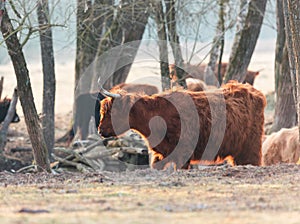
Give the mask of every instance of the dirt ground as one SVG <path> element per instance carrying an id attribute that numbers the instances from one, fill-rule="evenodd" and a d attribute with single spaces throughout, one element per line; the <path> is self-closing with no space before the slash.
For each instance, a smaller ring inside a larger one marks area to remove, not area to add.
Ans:
<path id="1" fill-rule="evenodd" d="M 30 142 L 27 135 L 25 124 L 21 123 L 12 125 L 9 135 L 9 141 L 6 148 L 5 155 L 16 163 L 11 165 L 11 170 L 0 172 L 0 218 L 1 224 L 8 223 L 168 223 L 281 223 L 299 223 L 300 217 L 300 184 L 300 170 L 298 165 L 287 164 L 265 167 L 243 166 L 205 166 L 187 171 L 160 171 L 148 169 L 115 173 L 111 172 L 91 173 L 86 174 L 71 172 L 56 174 L 17 173 L 11 172 L 25 165 L 30 165 L 32 158 L 31 152 L 23 149 L 30 148 Z M 57 136 L 62 136 L 69 126 L 71 114 L 64 116 L 58 116 L 56 120 L 58 125 L 56 128 Z"/>

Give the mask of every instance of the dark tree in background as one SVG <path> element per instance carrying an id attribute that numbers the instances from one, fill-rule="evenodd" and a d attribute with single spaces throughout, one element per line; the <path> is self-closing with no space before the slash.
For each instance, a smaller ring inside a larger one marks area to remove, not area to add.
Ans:
<path id="1" fill-rule="evenodd" d="M 181 46 L 178 33 L 177 34 L 176 17 L 177 19 L 176 12 L 176 7 L 175 0 L 165 0 L 166 16 L 166 21 L 168 33 L 169 42 L 171 46 L 173 54 L 176 67 L 176 73 L 179 81 L 179 85 L 186 86 L 185 80 L 183 76 L 184 76 L 183 64 L 184 60 L 183 59 L 181 50 Z"/>
<path id="2" fill-rule="evenodd" d="M 26 124 L 29 135 L 33 149 L 34 159 L 38 169 L 38 171 L 46 171 L 50 172 L 50 168 L 48 154 L 47 149 L 39 119 L 34 102 L 29 74 L 26 63 L 20 43 L 17 36 L 17 33 L 14 29 L 8 16 L 7 12 L 5 12 L 2 19 L 1 30 L 14 68 L 17 80 L 17 85 L 18 93 L 23 111 Z"/>
<path id="3" fill-rule="evenodd" d="M 297 114 L 295 104 L 295 99 L 293 93 L 292 75 L 290 73 L 290 68 L 289 63 L 287 43 L 285 33 L 285 29 L 283 7 L 283 0 L 276 0 L 277 8 L 276 10 L 277 14 L 277 39 L 276 43 L 275 66 L 275 87 L 276 101 L 275 108 L 274 121 L 269 133 L 278 131 L 282 128 L 289 128 L 295 126 L 297 123 Z"/>
<path id="4" fill-rule="evenodd" d="M 117 46 L 121 46 L 128 43 L 141 40 L 148 22 L 149 14 L 149 8 L 150 0 L 124 0 L 119 2 L 119 6 L 111 25 L 104 34 L 100 37 L 100 41 L 98 47 L 97 56 L 101 56 L 105 52 Z M 120 83 L 125 82 L 130 70 L 132 63 L 134 60 L 138 50 L 139 42 L 132 43 L 132 49 L 128 52 L 120 52 L 120 57 L 113 61 L 112 61 L 110 66 L 115 69 L 113 74 L 109 80 L 107 80 L 105 87 L 109 89 L 113 86 Z M 123 53 L 125 53 L 126 61 L 128 61 L 127 65 L 123 66 L 122 65 L 124 58 Z"/>
<path id="5" fill-rule="evenodd" d="M 149 12 L 149 1 L 144 1 L 140 0 L 136 1 L 132 0 L 124 0 L 118 2 L 118 7 L 115 6 L 116 2 L 110 0 L 99 1 L 101 0 L 93 1 L 77 0 L 77 40 L 75 78 L 75 88 L 77 87 L 80 77 L 91 64 L 97 56 L 101 56 L 105 52 L 114 47 L 133 41 L 141 41 L 145 28 L 148 22 Z M 120 64 L 117 59 L 111 63 L 115 63 L 116 70 L 113 76 L 106 84 L 106 88 L 110 88 L 115 85 L 125 81 L 129 72 L 131 65 L 131 63 L 123 67 L 118 65 Z M 138 49 L 131 52 L 132 62 Z"/>
<path id="6" fill-rule="evenodd" d="M 211 48 L 209 61 L 207 65 L 205 73 L 206 79 L 206 83 L 210 85 L 216 85 L 222 84 L 222 79 L 220 71 L 221 69 L 222 58 L 224 49 L 225 35 L 225 8 L 227 3 L 228 5 L 228 0 L 219 0 L 219 19 L 216 30 L 216 33 L 212 43 L 212 48 Z M 217 64 L 218 62 L 218 66 L 217 79 L 219 83 L 215 83 L 215 68 Z"/>
<path id="7" fill-rule="evenodd" d="M 251 0 L 249 3 L 248 13 L 246 17 L 244 25 L 241 31 L 240 36 L 236 46 L 234 45 L 230 55 L 229 61 L 229 65 L 226 72 L 225 77 L 225 84 L 230 80 L 238 80 L 239 82 L 243 82 L 246 76 L 246 72 L 250 62 L 261 28 L 263 20 L 266 7 L 267 0 Z"/>
<path id="8" fill-rule="evenodd" d="M 292 78 L 292 80 L 296 77 L 296 89 L 297 96 L 296 101 L 298 117 L 299 118 L 300 112 L 300 21 L 299 17 L 300 9 L 300 2 L 296 0 L 283 0 L 283 9 L 286 29 L 287 46 L 290 66 L 290 70 Z M 300 120 L 298 118 L 299 137 L 300 139 Z"/>
<path id="9" fill-rule="evenodd" d="M 44 82 L 43 91 L 43 112 L 42 121 L 43 133 L 47 147 L 50 158 L 53 151 L 54 144 L 55 140 L 55 85 L 56 87 L 55 77 L 54 56 L 52 38 L 52 30 L 51 30 L 48 0 L 39 0 L 37 6 L 37 11 L 39 26 L 40 40 L 42 61 L 43 71 L 43 84 Z"/>
<path id="10" fill-rule="evenodd" d="M 163 8 L 163 0 L 159 0 L 159 1 L 154 0 L 153 3 L 154 6 L 153 11 L 155 14 L 155 18 L 157 30 L 158 40 L 159 53 L 160 65 L 161 76 L 162 88 L 163 90 L 170 89 L 169 65 L 168 54 L 167 33 L 165 15 Z"/>
<path id="11" fill-rule="evenodd" d="M 97 53 L 97 48 L 103 33 L 107 32 L 112 22 L 114 13 L 113 4 L 113 0 L 97 0 L 92 3 L 92 1 L 78 0 L 77 3 L 77 45 L 76 50 L 75 73 L 75 86 L 77 88 L 78 82 L 82 75 L 88 67 L 94 60 Z"/>

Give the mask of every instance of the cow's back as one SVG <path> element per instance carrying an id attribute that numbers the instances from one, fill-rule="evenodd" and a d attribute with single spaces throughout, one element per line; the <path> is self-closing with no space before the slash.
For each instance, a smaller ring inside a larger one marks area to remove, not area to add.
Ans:
<path id="1" fill-rule="evenodd" d="M 292 128 L 284 128 L 277 132 L 273 133 L 267 137 L 262 146 L 263 161 L 263 165 L 272 165 L 280 163 L 296 163 L 299 159 L 300 152 L 299 135 L 299 130 L 297 126 Z"/>
<path id="2" fill-rule="evenodd" d="M 217 159 L 217 155 L 221 158 L 225 158 L 228 156 L 233 156 L 236 160 L 236 164 L 247 164 L 260 165 L 261 159 L 261 139 L 263 134 L 264 116 L 264 109 L 266 102 L 264 95 L 259 91 L 255 89 L 250 85 L 246 84 L 240 84 L 236 82 L 232 82 L 223 86 L 222 91 L 189 93 L 193 98 L 197 107 L 199 116 L 199 124 L 200 130 L 199 137 L 199 141 L 192 160 L 208 159 Z M 206 147 L 210 137 L 212 137 L 209 145 L 213 147 L 218 147 L 217 142 L 221 143 L 219 151 L 214 151 L 217 149 L 207 148 L 208 152 L 213 152 L 213 156 L 211 153 L 205 154 L 210 158 L 201 158 Z M 214 122 L 213 133 L 211 133 L 212 127 L 212 118 L 215 118 Z M 252 156 L 252 148 L 255 148 L 254 152 Z M 223 133 L 224 134 L 223 141 L 222 139 Z M 210 110 L 214 107 L 213 111 Z"/>
<path id="3" fill-rule="evenodd" d="M 143 93 L 147 95 L 152 95 L 158 93 L 158 89 L 156 86 L 145 84 L 140 84 L 126 83 L 122 83 L 113 87 L 110 91 L 111 92 L 116 92 L 121 89 L 129 93 Z"/>

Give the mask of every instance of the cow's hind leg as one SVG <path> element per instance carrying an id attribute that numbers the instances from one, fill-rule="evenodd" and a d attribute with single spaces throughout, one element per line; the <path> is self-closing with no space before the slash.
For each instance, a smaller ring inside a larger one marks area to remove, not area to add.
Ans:
<path id="1" fill-rule="evenodd" d="M 243 145 L 243 149 L 241 153 L 234 158 L 236 165 L 246 165 L 250 164 L 251 165 L 260 166 L 262 163 L 262 159 L 261 144 L 257 143 L 258 144 L 252 144 L 251 143 Z"/>

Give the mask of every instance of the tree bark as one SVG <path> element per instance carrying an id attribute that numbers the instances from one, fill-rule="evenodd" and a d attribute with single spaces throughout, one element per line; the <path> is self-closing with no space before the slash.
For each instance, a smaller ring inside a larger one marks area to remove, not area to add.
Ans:
<path id="1" fill-rule="evenodd" d="M 113 16 L 113 0 L 95 1 L 93 5 L 92 2 L 88 0 L 86 6 L 86 10 L 82 9 L 80 4 L 84 4 L 86 2 L 78 2 L 78 6 L 77 27 L 77 46 L 76 69 L 76 75 L 77 83 L 86 70 L 93 62 L 97 53 L 97 48 L 102 36 L 107 30 L 107 25 L 111 23 L 110 21 Z M 76 84 L 75 88 L 78 86 Z"/>
<path id="2" fill-rule="evenodd" d="M 297 115 L 293 91 L 292 79 L 291 79 L 288 52 L 285 35 L 285 30 L 283 8 L 283 4 L 281 0 L 277 0 L 277 39 L 276 44 L 275 67 L 275 85 L 276 101 L 274 118 L 274 122 L 270 130 L 269 134 L 278 131 L 282 128 L 289 128 L 295 126 L 297 123 Z"/>
<path id="3" fill-rule="evenodd" d="M 291 81 L 290 71 L 289 64 L 288 55 L 286 47 L 285 47 L 282 58 L 282 62 L 280 66 L 279 73 L 276 78 L 277 85 L 276 94 L 276 102 L 275 107 L 274 122 L 268 134 L 278 131 L 282 128 L 291 128 L 297 124 L 297 116 L 296 107 L 293 94 L 293 87 Z"/>
<path id="4" fill-rule="evenodd" d="M 249 4 L 249 8 L 248 12 L 243 29 L 241 30 L 239 42 L 231 53 L 229 61 L 229 65 L 226 72 L 224 82 L 226 83 L 230 80 L 238 80 L 239 82 L 243 82 L 246 76 L 246 72 L 256 45 L 257 40 L 260 32 L 264 16 L 267 0 L 251 0 Z"/>
<path id="5" fill-rule="evenodd" d="M 178 79 L 178 83 L 183 86 L 186 87 L 184 76 L 185 73 L 183 69 L 183 63 L 184 61 L 182 55 L 180 42 L 179 37 L 177 33 L 176 22 L 176 17 L 175 0 L 165 0 L 166 14 L 166 19 L 168 31 L 168 35 L 170 43 L 174 57 L 176 68 L 176 72 Z"/>
<path id="6" fill-rule="evenodd" d="M 84 41 L 83 37 L 84 31 L 84 27 L 83 23 L 84 19 L 85 1 L 86 0 L 77 0 L 77 4 L 76 23 L 76 50 L 75 69 L 75 88 L 77 87 L 82 73 L 82 65 L 83 57 Z"/>
<path id="7" fill-rule="evenodd" d="M 284 14 L 286 29 L 286 36 L 288 45 L 288 49 L 289 59 L 291 69 L 292 77 L 293 79 L 294 73 L 296 77 L 297 97 L 296 101 L 298 118 L 299 118 L 300 112 L 300 56 L 300 21 L 299 17 L 300 9 L 300 2 L 296 0 L 284 0 L 283 2 Z M 300 138 L 300 119 L 298 119 L 299 137 Z M 299 140 L 300 143 L 300 139 Z"/>
<path id="8" fill-rule="evenodd" d="M 4 82 L 4 78 L 5 77 L 1 76 L 0 83 L 0 100 L 2 97 L 3 88 Z M 0 24 L 1 26 L 1 22 Z"/>
<path id="9" fill-rule="evenodd" d="M 10 57 L 13 64 L 17 80 L 17 87 L 20 100 L 23 111 L 26 124 L 29 135 L 32 145 L 33 149 L 34 159 L 36 163 L 38 171 L 46 171 L 50 172 L 50 168 L 48 154 L 47 149 L 44 138 L 39 119 L 34 102 L 29 74 L 24 56 L 22 50 L 22 48 L 18 39 L 17 34 L 12 25 L 7 13 L 5 12 L 3 15 L 1 27 L 1 31 L 5 40 Z"/>
<path id="10" fill-rule="evenodd" d="M 43 73 L 43 112 L 42 121 L 43 133 L 50 159 L 53 151 L 55 140 L 55 92 L 56 88 L 55 73 L 55 68 L 53 47 L 52 36 L 52 32 L 49 19 L 49 9 L 48 0 L 38 0 L 37 11 L 39 25 L 41 52 L 42 57 Z"/>
<path id="11" fill-rule="evenodd" d="M 159 49 L 160 66 L 161 76 L 162 90 L 170 89 L 170 82 L 169 69 L 168 50 L 167 39 L 166 22 L 163 9 L 163 5 L 162 1 L 164 0 L 161 0 L 157 1 L 153 1 L 155 6 L 154 10 L 155 12 L 155 17 L 157 29 L 158 39 L 159 39 L 158 43 Z"/>
<path id="12" fill-rule="evenodd" d="M 224 8 L 227 1 L 221 0 L 219 0 L 219 19 L 216 30 L 216 34 L 213 40 L 212 47 L 210 52 L 210 56 L 209 61 L 206 68 L 205 69 L 205 80 L 208 85 L 220 85 L 222 84 L 222 80 L 223 78 L 221 74 L 221 69 L 222 57 L 224 48 L 225 32 L 225 18 L 224 20 L 225 14 L 225 10 Z M 217 70 L 218 83 L 216 82 L 215 77 L 215 70 L 217 62 L 218 60 L 218 72 Z"/>
<path id="13" fill-rule="evenodd" d="M 117 64 L 117 68 L 113 75 L 113 86 L 120 83 L 125 82 L 128 75 L 131 67 L 139 48 L 140 44 L 139 42 L 141 41 L 145 30 L 145 28 L 148 22 L 149 14 L 149 0 L 138 0 L 140 1 L 133 0 L 128 1 L 123 1 L 129 3 L 130 7 L 124 7 L 121 11 L 122 18 L 121 23 L 123 30 L 123 39 L 122 44 L 126 44 L 131 42 L 140 41 L 132 44 L 133 48 L 129 50 L 129 52 L 124 52 L 126 56 L 129 53 L 131 61 L 126 65 L 119 68 L 123 63 L 123 59 L 121 57 Z"/>
<path id="14" fill-rule="evenodd" d="M 110 28 L 103 36 L 98 47 L 97 56 L 101 56 L 105 52 L 114 47 L 123 45 L 127 43 L 132 42 L 132 47 L 125 47 L 124 51 L 120 49 L 119 55 L 117 56 L 116 60 L 111 61 L 110 65 L 112 69 L 113 74 L 111 78 L 105 83 L 105 88 L 109 89 L 115 85 L 125 81 L 127 77 L 139 47 L 139 42 L 133 42 L 136 41 L 140 41 L 143 35 L 148 21 L 149 15 L 148 7 L 149 5 L 149 0 L 145 1 L 141 0 L 127 0 L 125 1 L 121 1 L 118 13 L 113 22 Z M 126 62 L 124 68 L 122 65 Z"/>
<path id="15" fill-rule="evenodd" d="M 243 28 L 245 25 L 246 18 L 248 13 L 249 5 L 249 4 L 248 0 L 241 0 L 240 3 L 239 13 L 236 24 L 236 31 L 234 41 L 231 50 L 231 52 L 236 52 L 238 46 L 240 41 Z"/>

